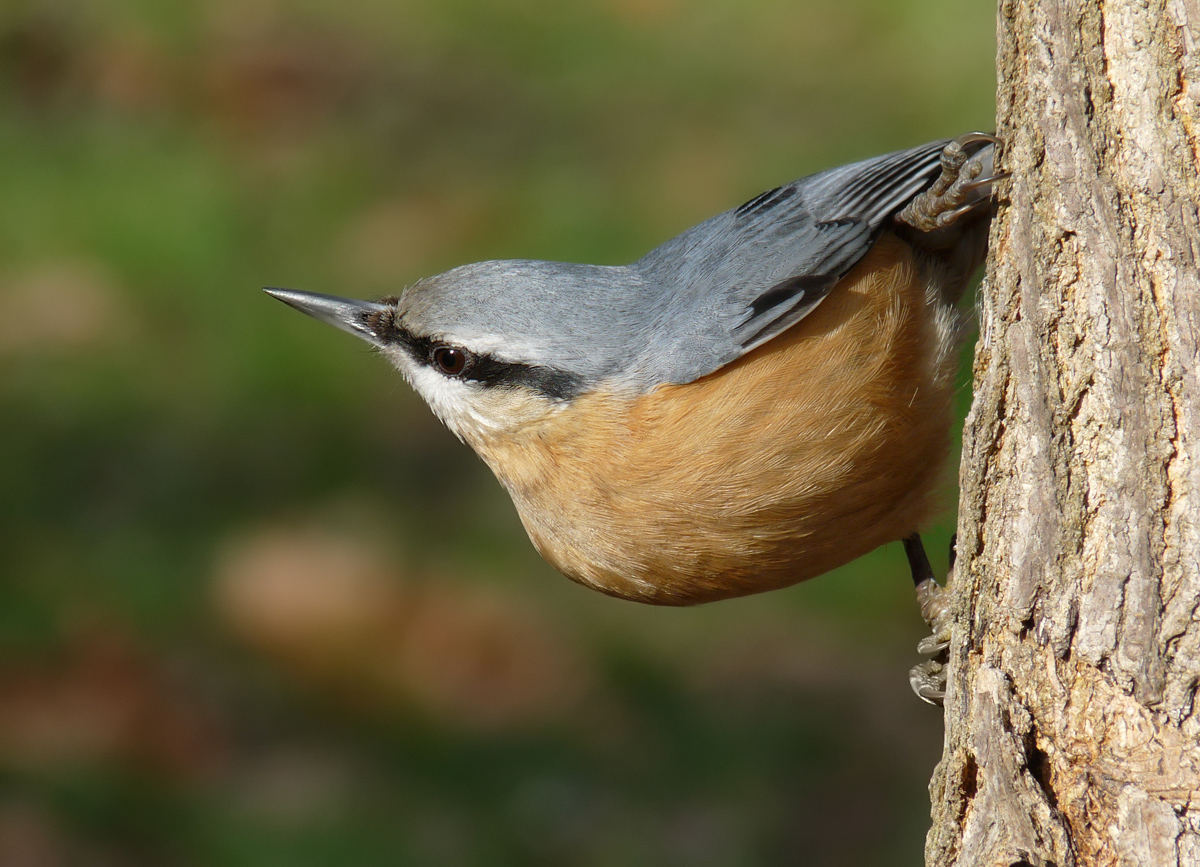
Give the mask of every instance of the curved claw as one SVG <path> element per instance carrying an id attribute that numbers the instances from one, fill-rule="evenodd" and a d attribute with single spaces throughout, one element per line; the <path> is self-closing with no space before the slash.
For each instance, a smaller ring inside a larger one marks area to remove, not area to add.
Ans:
<path id="1" fill-rule="evenodd" d="M 960 185 L 960 189 L 966 192 L 970 192 L 980 188 L 1008 178 L 1013 174 L 1009 171 L 999 171 L 991 175 Z"/>
<path id="2" fill-rule="evenodd" d="M 920 641 L 917 646 L 917 653 L 920 655 L 933 657 L 949 647 L 949 634 L 931 634 Z"/>
<path id="3" fill-rule="evenodd" d="M 994 145 L 999 149 L 1003 149 L 1003 143 L 1001 139 L 993 134 L 977 131 L 965 133 L 952 140 L 955 144 L 964 147 L 974 144 L 985 143 L 990 143 Z"/>
<path id="4" fill-rule="evenodd" d="M 989 198 L 982 198 L 960 206 L 952 210 L 943 213 L 937 216 L 937 221 L 940 226 L 948 226 L 952 224 L 961 217 L 970 212 L 982 206 L 990 204 Z"/>
<path id="5" fill-rule="evenodd" d="M 934 706 L 942 706 L 945 698 L 945 684 L 946 674 L 943 666 L 938 662 L 931 660 L 913 667 L 910 671 L 909 677 L 910 685 L 914 693 L 922 700 Z"/>

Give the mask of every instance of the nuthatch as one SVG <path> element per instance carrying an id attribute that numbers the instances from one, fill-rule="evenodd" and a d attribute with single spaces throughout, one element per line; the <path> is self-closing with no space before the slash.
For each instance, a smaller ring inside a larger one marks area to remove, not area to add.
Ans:
<path id="1" fill-rule="evenodd" d="M 568 577 L 608 594 L 653 604 L 684 605 L 778 588 L 819 575 L 888 542 L 904 538 L 913 563 L 913 539 L 932 509 L 948 443 L 952 391 L 963 319 L 954 306 L 985 253 L 996 138 L 973 133 L 822 172 L 766 192 L 691 229 L 627 266 L 595 266 L 523 260 L 473 263 L 415 283 L 400 296 L 370 303 L 281 289 L 265 291 L 307 314 L 370 341 L 390 360 L 454 433 L 473 447 L 509 491 L 532 542 L 546 559 Z"/>

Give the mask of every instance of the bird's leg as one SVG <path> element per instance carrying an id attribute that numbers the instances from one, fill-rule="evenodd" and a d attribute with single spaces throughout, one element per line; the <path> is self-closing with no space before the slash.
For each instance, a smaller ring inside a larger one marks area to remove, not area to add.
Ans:
<path id="1" fill-rule="evenodd" d="M 941 161 L 942 173 L 929 189 L 916 196 L 910 204 L 897 215 L 896 219 L 922 232 L 930 232 L 949 226 L 965 215 L 987 205 L 991 199 L 990 184 L 1009 176 L 1007 172 L 994 171 L 994 158 L 1001 145 L 1000 139 L 990 134 L 975 132 L 965 134 L 948 143 L 942 152 Z"/>
<path id="2" fill-rule="evenodd" d="M 941 705 L 945 695 L 947 652 L 950 638 L 949 597 L 947 589 L 936 582 L 920 536 L 914 533 L 902 540 L 910 567 L 922 616 L 933 632 L 918 644 L 918 654 L 929 658 L 910 669 L 910 685 L 918 697 L 931 704 Z M 953 573 L 956 558 L 955 539 L 952 537 L 950 548 L 950 565 L 947 578 L 947 585 Z"/>

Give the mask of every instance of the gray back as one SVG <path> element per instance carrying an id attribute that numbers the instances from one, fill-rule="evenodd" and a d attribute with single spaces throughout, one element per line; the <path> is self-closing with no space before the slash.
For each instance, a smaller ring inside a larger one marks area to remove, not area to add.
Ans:
<path id="1" fill-rule="evenodd" d="M 663 382 L 686 383 L 713 371 L 798 322 L 824 298 L 833 285 L 865 255 L 889 219 L 938 177 L 944 140 L 815 174 L 764 194 L 698 225 L 627 266 L 607 267 L 521 260 L 485 262 L 464 266 L 415 284 L 399 300 L 398 315 L 416 333 L 494 355 L 502 360 L 542 365 L 573 373 L 587 384 L 601 383 L 641 392 Z"/>

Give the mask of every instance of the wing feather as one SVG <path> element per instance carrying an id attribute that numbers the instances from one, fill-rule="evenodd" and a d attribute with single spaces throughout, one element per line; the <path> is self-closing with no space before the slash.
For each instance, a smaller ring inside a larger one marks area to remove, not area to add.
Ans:
<path id="1" fill-rule="evenodd" d="M 658 292 L 662 301 L 659 315 L 651 318 L 661 326 L 656 335 L 648 335 L 648 345 L 658 347 L 654 357 L 661 377 L 663 358 L 671 359 L 669 381 L 686 382 L 717 369 L 794 325 L 814 309 L 835 285 L 868 251 L 887 221 L 938 177 L 944 140 L 821 172 L 760 194 L 738 208 L 712 218 L 659 247 L 631 267 Z M 664 339 L 671 351 L 662 352 Z"/>

